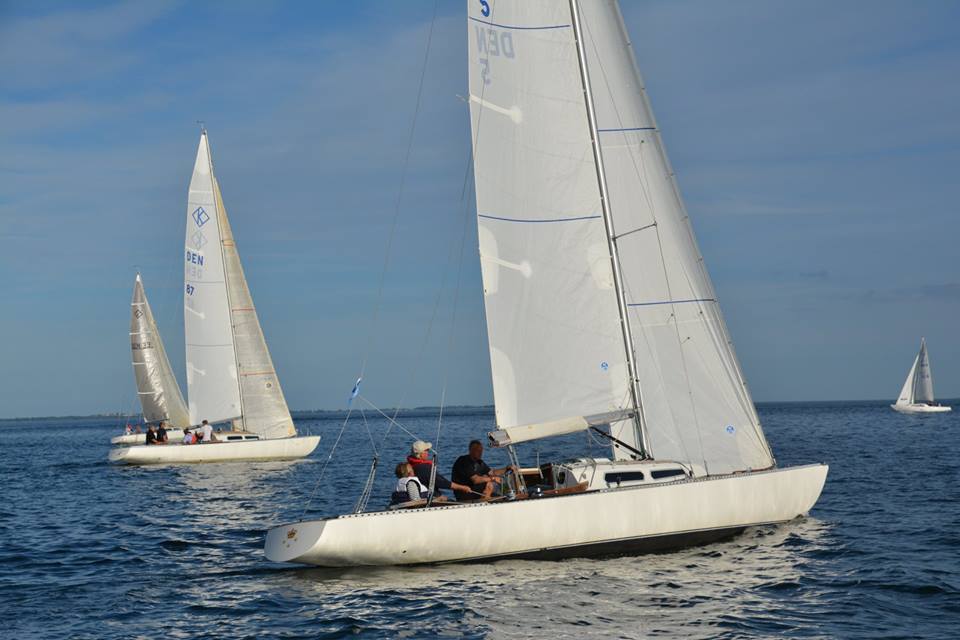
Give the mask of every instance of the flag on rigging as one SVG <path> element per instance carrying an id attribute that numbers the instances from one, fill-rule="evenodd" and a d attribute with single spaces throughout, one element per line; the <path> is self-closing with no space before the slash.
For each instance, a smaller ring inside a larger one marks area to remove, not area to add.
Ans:
<path id="1" fill-rule="evenodd" d="M 352 400 L 357 397 L 359 393 L 359 389 L 362 377 L 358 377 L 358 378 L 351 392 L 350 398 L 348 400 L 348 408 L 352 404 Z"/>

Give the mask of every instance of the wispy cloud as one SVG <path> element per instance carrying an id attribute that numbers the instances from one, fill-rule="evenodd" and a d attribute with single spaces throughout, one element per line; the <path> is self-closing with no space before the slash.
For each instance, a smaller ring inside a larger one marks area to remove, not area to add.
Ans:
<path id="1" fill-rule="evenodd" d="M 205 120 L 241 253 L 288 398 L 293 406 L 339 406 L 368 340 L 368 326 L 410 124 L 431 6 L 408 3 L 400 13 L 393 3 L 201 3 L 155 2 L 8 7 L 0 24 L 0 295 L 17 310 L 0 318 L 0 361 L 17 363 L 0 380 L 0 405 L 17 414 L 92 411 L 114 407 L 131 389 L 125 331 L 133 265 L 142 268 L 177 368 L 182 367 L 179 280 L 185 193 L 197 141 L 196 120 Z M 820 382 L 825 363 L 876 352 L 894 336 L 952 334 L 952 319 L 941 311 L 956 295 L 960 144 L 960 45 L 953 36 L 960 9 L 950 4 L 872 3 L 869 15 L 853 3 L 695 2 L 622 3 L 626 20 L 696 230 L 757 398 L 812 398 L 840 388 L 837 380 Z M 391 269 L 388 274 L 368 391 L 395 402 L 427 320 L 451 244 L 459 241 L 462 182 L 469 149 L 468 121 L 463 103 L 466 64 L 462 4 L 441 3 Z M 458 333 L 454 401 L 488 403 L 490 398 L 478 265 L 468 247 Z M 415 404 L 432 403 L 445 357 L 446 339 L 432 343 L 421 381 L 408 398 Z M 865 367 L 843 382 L 852 397 L 874 397 L 886 384 L 882 366 Z M 960 380 L 960 358 L 942 339 L 940 381 Z M 70 316 L 71 350 L 83 372 L 61 358 L 64 315 Z M 39 390 L 51 386 L 64 390 L 54 398 Z M 807 361 L 819 362 L 819 374 L 805 370 Z M 898 353 L 885 365 L 899 372 Z"/>

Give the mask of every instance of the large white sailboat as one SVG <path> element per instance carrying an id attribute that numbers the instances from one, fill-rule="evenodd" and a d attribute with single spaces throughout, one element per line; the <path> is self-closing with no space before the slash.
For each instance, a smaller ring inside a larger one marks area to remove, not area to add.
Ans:
<path id="1" fill-rule="evenodd" d="M 139 446 L 113 450 L 110 456 L 111 461 L 133 464 L 176 462 L 209 462 L 231 460 L 262 460 L 299 458 L 309 455 L 319 443 L 319 436 L 298 436 L 276 374 L 245 277 L 213 167 L 207 132 L 202 131 L 189 190 L 185 247 L 184 309 L 189 425 L 199 425 L 204 419 L 211 424 L 231 422 L 231 431 L 218 433 L 218 442 L 193 445 Z"/>
<path id="2" fill-rule="evenodd" d="M 183 429 L 190 426 L 189 416 L 181 391 L 172 370 L 139 273 L 136 275 L 131 305 L 130 340 L 133 370 L 144 422 L 148 424 L 164 422 L 169 425 L 168 434 L 171 439 L 183 438 Z M 145 433 L 131 433 L 112 438 L 110 443 L 128 445 L 145 443 Z"/>
<path id="3" fill-rule="evenodd" d="M 779 469 L 766 441 L 662 145 L 617 3 L 613 0 L 469 0 L 468 5 L 470 100 L 481 265 L 498 429 L 489 435 L 494 446 L 506 447 L 514 461 L 517 443 L 591 429 L 611 442 L 611 457 L 555 462 L 510 475 L 514 498 L 343 515 L 282 525 L 268 531 L 264 550 L 270 560 L 332 566 L 452 562 L 504 557 L 545 558 L 655 551 L 720 539 L 754 525 L 785 522 L 807 513 L 820 495 L 829 468 L 823 464 Z"/>
<path id="4" fill-rule="evenodd" d="M 934 403 L 933 383 L 928 354 L 924 338 L 922 338 L 919 352 L 909 372 L 895 404 L 891 405 L 894 410 L 903 413 L 942 413 L 951 411 L 952 407 Z"/>

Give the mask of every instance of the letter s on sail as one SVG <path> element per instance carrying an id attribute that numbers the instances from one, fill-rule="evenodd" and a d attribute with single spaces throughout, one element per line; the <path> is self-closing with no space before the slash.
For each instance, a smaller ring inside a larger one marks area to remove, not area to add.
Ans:
<path id="1" fill-rule="evenodd" d="M 481 14 L 485 17 L 490 17 L 490 6 L 488 0 L 479 0 L 481 7 Z"/>

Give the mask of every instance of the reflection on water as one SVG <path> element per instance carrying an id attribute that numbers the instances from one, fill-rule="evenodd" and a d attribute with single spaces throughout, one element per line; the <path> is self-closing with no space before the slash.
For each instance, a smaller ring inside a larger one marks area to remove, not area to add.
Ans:
<path id="1" fill-rule="evenodd" d="M 511 560 L 484 564 L 341 570 L 300 568 L 266 562 L 262 549 L 265 528 L 301 517 L 310 498 L 307 518 L 350 510 L 367 475 L 372 452 L 364 429 L 348 430 L 338 454 L 320 484 L 317 477 L 341 423 L 320 420 L 306 426 L 325 437 L 314 457 L 303 461 L 117 468 L 106 463 L 107 443 L 116 426 L 96 421 L 0 424 L 0 478 L 7 500 L 0 502 L 0 615 L 5 637 L 154 638 L 403 636 L 603 638 L 684 637 L 954 637 L 960 615 L 960 484 L 957 477 L 959 413 L 937 421 L 898 416 L 884 406 L 858 405 L 785 405 L 760 408 L 766 430 L 782 465 L 825 460 L 832 468 L 823 496 L 811 517 L 777 527 L 758 527 L 728 541 L 667 554 L 553 562 Z M 444 473 L 469 440 L 489 428 L 490 416 L 453 416 L 440 443 Z M 604 450 L 574 435 L 521 450 L 524 463 Z M 386 442 L 370 508 L 385 505 L 392 484 L 390 468 L 404 457 L 410 442 L 399 436 Z M 429 440 L 436 426 L 434 417 L 408 420 L 404 425 Z M 497 452 L 487 452 L 492 466 L 507 462 Z M 385 425 L 370 421 L 376 439 Z"/>

